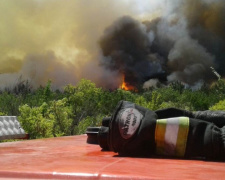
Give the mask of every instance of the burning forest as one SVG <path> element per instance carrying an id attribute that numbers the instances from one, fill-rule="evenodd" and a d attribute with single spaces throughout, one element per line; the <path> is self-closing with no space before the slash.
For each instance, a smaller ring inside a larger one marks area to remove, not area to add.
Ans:
<path id="1" fill-rule="evenodd" d="M 72 1 L 66 4 L 61 0 L 50 1 L 36 0 L 25 0 L 19 1 L 13 0 L 9 2 L 4 1 L 0 2 L 1 23 L 0 30 L 1 34 L 0 49 L 1 54 L 0 63 L 0 83 L 1 88 L 15 84 L 18 78 L 22 78 L 30 81 L 34 88 L 44 84 L 50 79 L 55 89 L 59 89 L 68 84 L 76 84 L 82 77 L 93 81 L 99 86 L 111 89 L 121 88 L 127 90 L 135 90 L 139 87 L 149 88 L 157 83 L 168 84 L 178 80 L 188 87 L 197 88 L 204 83 L 210 83 L 217 78 L 211 70 L 211 66 L 223 77 L 225 73 L 223 69 L 225 65 L 225 0 L 174 0 L 170 1 L 160 0 L 156 2 L 152 0 L 128 1 L 123 0 L 107 1 Z"/>
<path id="2" fill-rule="evenodd" d="M 125 16 L 116 21 L 106 29 L 103 37 L 101 38 L 100 43 L 103 53 L 106 58 L 102 61 L 103 66 L 111 70 L 115 70 L 124 76 L 125 82 L 131 86 L 136 86 L 144 83 L 151 87 L 151 79 L 156 79 L 160 82 L 167 82 L 179 81 L 190 87 L 200 86 L 204 83 L 210 83 L 215 78 L 209 67 L 215 67 L 220 74 L 224 75 L 225 47 L 225 12 L 221 9 L 225 8 L 225 2 L 187 1 L 183 1 L 184 6 L 175 7 L 169 12 L 162 16 L 149 21 L 140 22 L 128 16 Z"/>

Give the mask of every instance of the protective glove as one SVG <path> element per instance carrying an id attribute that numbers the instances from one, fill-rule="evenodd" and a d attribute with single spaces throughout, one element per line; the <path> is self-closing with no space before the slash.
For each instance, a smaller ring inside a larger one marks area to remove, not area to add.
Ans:
<path id="1" fill-rule="evenodd" d="M 109 125 L 108 143 L 109 149 L 119 153 L 120 155 L 133 156 L 147 156 L 154 153 L 155 149 L 155 129 L 157 117 L 156 113 L 148 109 L 142 107 L 130 102 L 125 101 L 121 101 L 117 106 L 111 118 Z"/>
<path id="2" fill-rule="evenodd" d="M 192 113 L 192 112 L 172 108 L 156 111 L 155 112 L 137 105 L 133 103 L 125 101 L 121 101 L 117 106 L 111 118 L 106 118 L 103 120 L 103 124 L 98 133 L 98 137 L 100 145 L 103 149 L 111 150 L 125 156 L 145 156 L 157 155 L 170 157 L 191 158 L 202 157 L 210 159 L 225 159 L 225 129 L 221 123 L 221 128 L 213 124 L 205 112 L 204 116 L 199 112 Z M 195 119 L 202 116 L 203 120 Z"/>
<path id="3" fill-rule="evenodd" d="M 158 119 L 174 117 L 185 116 L 190 118 L 199 119 L 208 122 L 213 123 L 220 128 L 223 128 L 221 127 L 225 126 L 225 111 L 211 111 L 213 110 L 199 111 L 193 112 L 185 110 L 174 108 L 165 108 L 167 109 L 163 109 L 155 111 L 158 117 Z"/>

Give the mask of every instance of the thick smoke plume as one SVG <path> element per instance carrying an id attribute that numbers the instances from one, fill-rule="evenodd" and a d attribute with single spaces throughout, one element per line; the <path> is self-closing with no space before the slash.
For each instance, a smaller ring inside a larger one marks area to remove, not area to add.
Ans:
<path id="1" fill-rule="evenodd" d="M 101 0 L 78 0 L 74 1 L 56 0 L 1 0 L 0 5 L 0 88 L 13 87 L 20 78 L 28 80 L 34 88 L 44 85 L 51 79 L 54 88 L 59 89 L 68 84 L 75 84 L 82 78 L 90 79 L 100 86 L 107 88 L 118 88 L 122 82 L 123 76 L 127 83 L 133 86 L 142 86 L 145 82 L 145 87 L 160 81 L 169 82 L 178 80 L 194 88 L 203 82 L 212 80 L 214 76 L 209 67 L 213 66 L 221 75 L 225 75 L 223 69 L 225 62 L 225 0 L 219 0 L 144 0 L 115 0 L 111 1 Z"/>
<path id="2" fill-rule="evenodd" d="M 51 79 L 54 89 L 60 89 L 64 86 L 70 83 L 74 85 L 82 78 L 90 79 L 100 86 L 107 87 L 114 87 L 118 86 L 119 81 L 115 72 L 110 72 L 99 66 L 99 60 L 101 56 L 97 42 L 105 27 L 119 17 L 124 15 L 124 9 L 127 8 L 126 14 L 133 15 L 140 12 L 133 9 L 126 0 L 104 1 L 106 0 L 77 0 L 73 1 L 55 0 L 1 0 L 0 5 L 0 89 L 7 87 L 12 87 L 17 83 L 18 79 L 29 80 L 33 88 L 46 85 L 47 81 Z"/>
<path id="3" fill-rule="evenodd" d="M 209 67 L 215 67 L 223 75 L 225 74 L 223 70 L 225 58 L 225 12 L 224 14 L 225 1 L 181 0 L 174 5 L 175 1 L 172 1 L 164 10 L 162 15 L 150 21 L 139 21 L 131 17 L 125 16 L 116 21 L 106 29 L 100 41 L 100 46 L 105 57 L 102 63 L 106 68 L 113 70 L 117 70 L 125 76 L 125 80 L 129 84 L 135 86 L 142 84 L 148 79 L 157 78 L 162 81 L 165 81 L 163 74 L 168 77 L 165 79 L 169 82 L 176 81 L 180 81 L 193 88 L 200 85 L 204 82 L 210 82 L 215 78 Z M 152 85 L 149 83 L 145 83 L 145 88 L 147 84 Z"/>
<path id="4" fill-rule="evenodd" d="M 158 73 L 162 71 L 161 65 L 163 62 L 163 58 L 157 57 L 157 55 L 151 52 L 151 44 L 153 40 L 150 32 L 147 32 L 146 26 L 138 21 L 135 20 L 130 17 L 125 16 L 117 21 L 105 31 L 105 36 L 101 39 L 100 44 L 103 51 L 104 56 L 109 57 L 104 60 L 103 64 L 108 68 L 112 70 L 116 70 L 125 76 L 125 81 L 130 85 L 135 86 L 139 85 L 137 83 L 141 82 L 145 79 L 153 74 Z"/>

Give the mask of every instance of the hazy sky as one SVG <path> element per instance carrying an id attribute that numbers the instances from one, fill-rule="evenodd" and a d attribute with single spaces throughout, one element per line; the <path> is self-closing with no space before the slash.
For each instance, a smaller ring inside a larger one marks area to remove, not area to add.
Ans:
<path id="1" fill-rule="evenodd" d="M 191 0 L 126 0 L 0 0 L 0 7 L 0 87 L 11 86 L 17 82 L 19 78 L 28 79 L 32 83 L 33 87 L 38 87 L 41 85 L 45 85 L 48 79 L 52 79 L 54 88 L 60 88 L 69 83 L 75 84 L 82 78 L 90 79 L 100 85 L 108 87 L 113 84 L 116 86 L 121 82 L 121 77 L 116 75 L 119 72 L 111 72 L 99 65 L 99 60 L 103 58 L 98 41 L 104 33 L 105 28 L 109 26 L 120 17 L 127 15 L 134 18 L 139 21 L 151 20 L 157 17 L 173 17 L 173 12 L 179 12 L 180 7 L 188 1 L 190 5 Z M 224 2 L 220 0 L 196 0 L 209 4 L 215 2 Z"/>
<path id="2" fill-rule="evenodd" d="M 134 16 L 139 19 L 148 19 L 155 14 L 160 13 L 160 6 L 163 1 L 131 0 L 115 0 L 111 1 L 105 0 L 0 0 L 0 45 L 0 82 L 1 86 L 13 84 L 22 74 L 22 78 L 31 80 L 37 88 L 41 84 L 45 84 L 48 79 L 52 80 L 54 85 L 59 87 L 69 83 L 75 84 L 81 77 L 92 79 L 99 82 L 103 79 L 102 74 L 106 77 L 107 73 L 101 72 L 105 70 L 98 67 L 98 60 L 99 56 L 98 47 L 98 41 L 104 30 L 108 26 L 116 19 L 124 15 L 129 15 Z"/>

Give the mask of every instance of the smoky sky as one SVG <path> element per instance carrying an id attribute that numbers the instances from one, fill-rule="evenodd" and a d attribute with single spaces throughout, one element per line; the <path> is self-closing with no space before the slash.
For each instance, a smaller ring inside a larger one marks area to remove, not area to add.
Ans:
<path id="1" fill-rule="evenodd" d="M 98 85 L 104 87 L 117 87 L 119 83 L 118 75 L 114 72 L 110 72 L 99 66 L 99 60 L 101 56 L 98 50 L 97 42 L 103 31 L 106 26 L 119 17 L 128 14 L 131 16 L 140 16 L 142 9 L 136 9 L 125 0 L 106 1 L 104 0 L 76 0 L 72 1 L 58 0 L 9 0 L 1 0 L 0 5 L 0 89 L 8 86 L 12 86 L 17 83 L 18 79 L 27 80 L 31 83 L 34 88 L 45 85 L 50 79 L 55 89 L 62 89 L 65 85 L 70 84 L 76 85 L 79 80 L 83 78 L 89 79 L 93 81 Z"/>
<path id="2" fill-rule="evenodd" d="M 157 78 L 160 80 L 162 74 L 166 74 L 166 82 L 180 81 L 189 86 L 195 86 L 199 84 L 210 82 L 215 79 L 215 75 L 211 72 L 210 67 L 214 67 L 221 75 L 225 74 L 223 69 L 225 58 L 225 15 L 224 11 L 225 1 L 182 0 L 176 0 L 176 5 L 170 4 L 160 17 L 153 18 L 152 20 L 141 21 L 129 16 L 123 16 L 106 28 L 99 42 L 104 58 L 101 63 L 104 67 L 113 71 L 117 70 L 125 76 L 125 81 L 130 84 L 135 86 L 141 84 L 148 79 Z"/>
<path id="3" fill-rule="evenodd" d="M 138 0 L 115 0 L 111 1 L 105 0 L 76 0 L 72 1 L 58 0 L 0 0 L 0 89 L 15 84 L 19 79 L 28 80 L 34 88 L 45 85 L 50 79 L 54 89 L 61 89 L 68 84 L 76 85 L 79 80 L 83 78 L 90 79 L 99 86 L 112 89 L 118 88 L 122 82 L 123 76 L 128 83 L 135 86 L 140 85 L 152 78 L 165 82 L 180 81 L 191 86 L 216 78 L 209 67 L 213 66 L 221 75 L 224 75 L 225 45 L 225 0 Z"/>
<path id="4" fill-rule="evenodd" d="M 151 42 L 153 37 L 151 37 L 151 33 L 147 32 L 146 26 L 138 21 L 128 16 L 124 16 L 117 21 L 111 26 L 105 30 L 105 35 L 100 41 L 100 45 L 103 51 L 103 56 L 110 57 L 103 60 L 103 65 L 112 70 L 117 70 L 125 76 L 125 81 L 131 85 L 136 86 L 137 82 L 141 82 L 147 77 L 154 73 L 161 72 L 161 67 L 162 61 L 156 56 L 158 55 L 151 54 Z"/>

